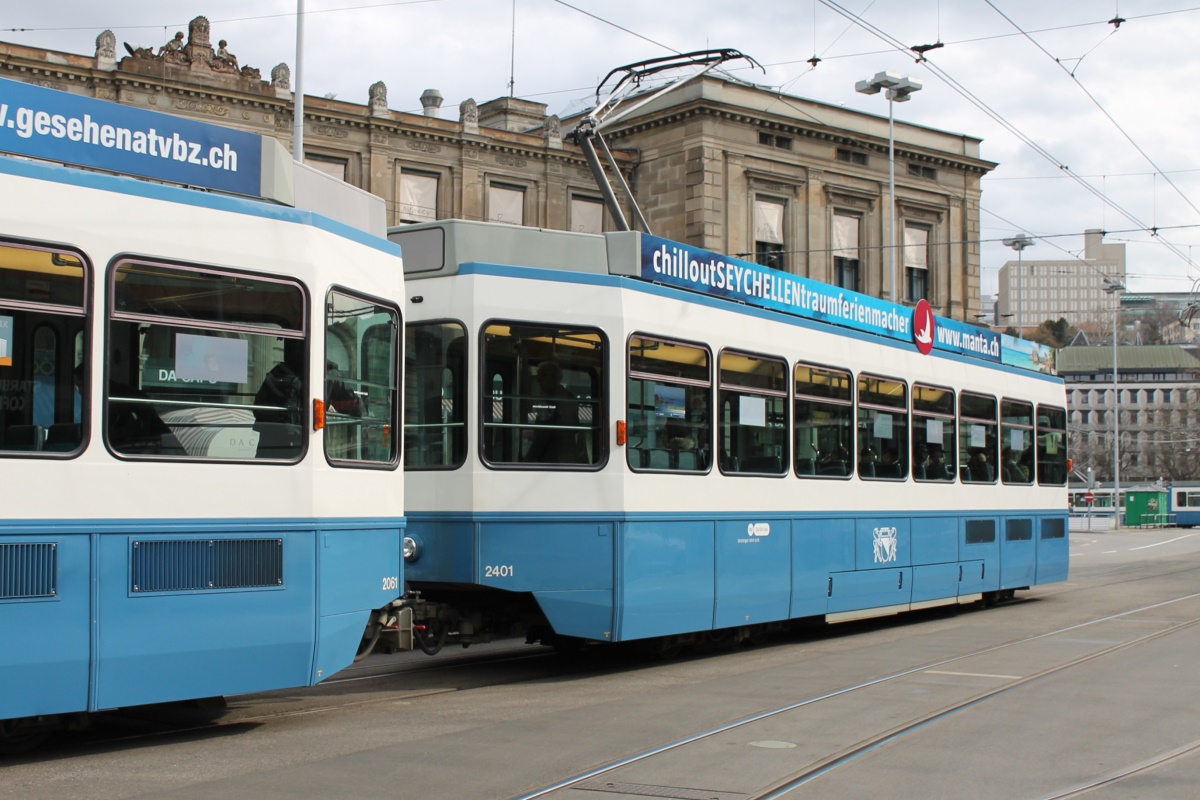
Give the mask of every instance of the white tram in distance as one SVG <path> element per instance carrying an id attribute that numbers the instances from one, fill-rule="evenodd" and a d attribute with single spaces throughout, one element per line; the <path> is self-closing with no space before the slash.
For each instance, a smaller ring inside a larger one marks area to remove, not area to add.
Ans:
<path id="1" fill-rule="evenodd" d="M 314 684 L 349 664 L 391 616 L 402 585 L 403 490 L 399 446 L 402 271 L 398 248 L 377 232 L 283 205 L 0 155 L 0 477 L 5 505 L 0 532 L 0 751 L 30 744 L 47 730 L 97 710 Z M 50 148 L 34 154 L 103 167 L 106 159 L 138 155 L 85 141 L 55 140 L 53 130 L 83 130 L 84 119 L 115 144 L 153 127 L 159 136 L 232 143 L 255 182 L 262 137 L 0 80 L 4 115 L 29 121 L 29 143 Z M 14 133 L 0 129 L 0 150 L 25 146 Z"/>
<path id="2" fill-rule="evenodd" d="M 1064 387 L 1047 367 L 990 331 L 893 304 L 636 232 L 577 234 L 465 221 L 444 221 L 391 229 L 404 251 L 407 280 L 405 455 L 407 490 L 406 576 L 425 602 L 423 644 L 427 650 L 517 632 L 550 643 L 653 640 L 669 649 L 708 637 L 753 638 L 798 617 L 834 621 L 1009 597 L 1016 590 L 1067 578 L 1068 561 Z"/>

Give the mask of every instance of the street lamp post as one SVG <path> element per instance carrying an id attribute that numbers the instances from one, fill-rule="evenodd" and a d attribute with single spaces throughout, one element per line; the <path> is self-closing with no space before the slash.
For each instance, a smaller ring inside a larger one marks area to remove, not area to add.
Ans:
<path id="1" fill-rule="evenodd" d="M 893 102 L 907 102 L 913 94 L 924 86 L 920 80 L 902 76 L 890 71 L 877 72 L 872 79 L 856 82 L 856 91 L 863 94 L 874 95 L 885 89 L 888 101 L 889 125 L 888 151 L 889 157 L 889 200 L 890 270 L 890 299 L 894 302 L 899 302 L 897 287 L 895 203 L 895 163 Z"/>
<path id="2" fill-rule="evenodd" d="M 1011 238 L 1002 239 L 1003 245 L 1013 248 L 1018 253 L 1017 286 L 1017 331 L 1018 339 L 1022 338 L 1023 325 L 1022 270 L 1022 253 L 1025 248 L 1034 244 L 1033 240 L 1025 234 L 1021 233 Z"/>
<path id="3" fill-rule="evenodd" d="M 1121 527 L 1119 449 L 1118 353 L 1118 335 L 1120 299 L 1117 293 L 1126 289 L 1125 285 L 1121 281 L 1105 278 L 1103 290 L 1114 298 L 1113 361 L 1113 446 L 1114 490 L 1113 497 L 1116 528 Z"/>

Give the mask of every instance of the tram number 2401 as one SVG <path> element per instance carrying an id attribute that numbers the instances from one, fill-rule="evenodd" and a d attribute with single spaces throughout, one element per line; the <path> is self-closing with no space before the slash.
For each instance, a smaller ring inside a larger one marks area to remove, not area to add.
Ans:
<path id="1" fill-rule="evenodd" d="M 513 577 L 515 568 L 511 565 L 485 565 L 484 570 L 484 576 L 490 578 L 502 578 Z"/>

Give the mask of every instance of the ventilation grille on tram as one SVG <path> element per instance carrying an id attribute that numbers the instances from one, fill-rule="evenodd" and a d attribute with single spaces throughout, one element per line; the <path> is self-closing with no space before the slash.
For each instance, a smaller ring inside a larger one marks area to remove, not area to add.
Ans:
<path id="1" fill-rule="evenodd" d="M 57 545 L 53 543 L 0 543 L 0 600 L 51 597 L 56 596 L 57 565 Z"/>
<path id="2" fill-rule="evenodd" d="M 134 541 L 132 547 L 132 591 L 137 593 L 280 587 L 283 582 L 283 539 L 215 539 Z"/>

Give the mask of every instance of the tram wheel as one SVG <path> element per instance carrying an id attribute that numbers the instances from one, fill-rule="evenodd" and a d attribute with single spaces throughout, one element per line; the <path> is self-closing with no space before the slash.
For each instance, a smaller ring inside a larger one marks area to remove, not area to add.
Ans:
<path id="1" fill-rule="evenodd" d="M 0 756 L 16 755 L 34 749 L 46 741 L 50 735 L 50 731 L 45 729 L 35 729 L 22 731 L 20 727 L 10 728 L 8 724 L 0 723 Z"/>

